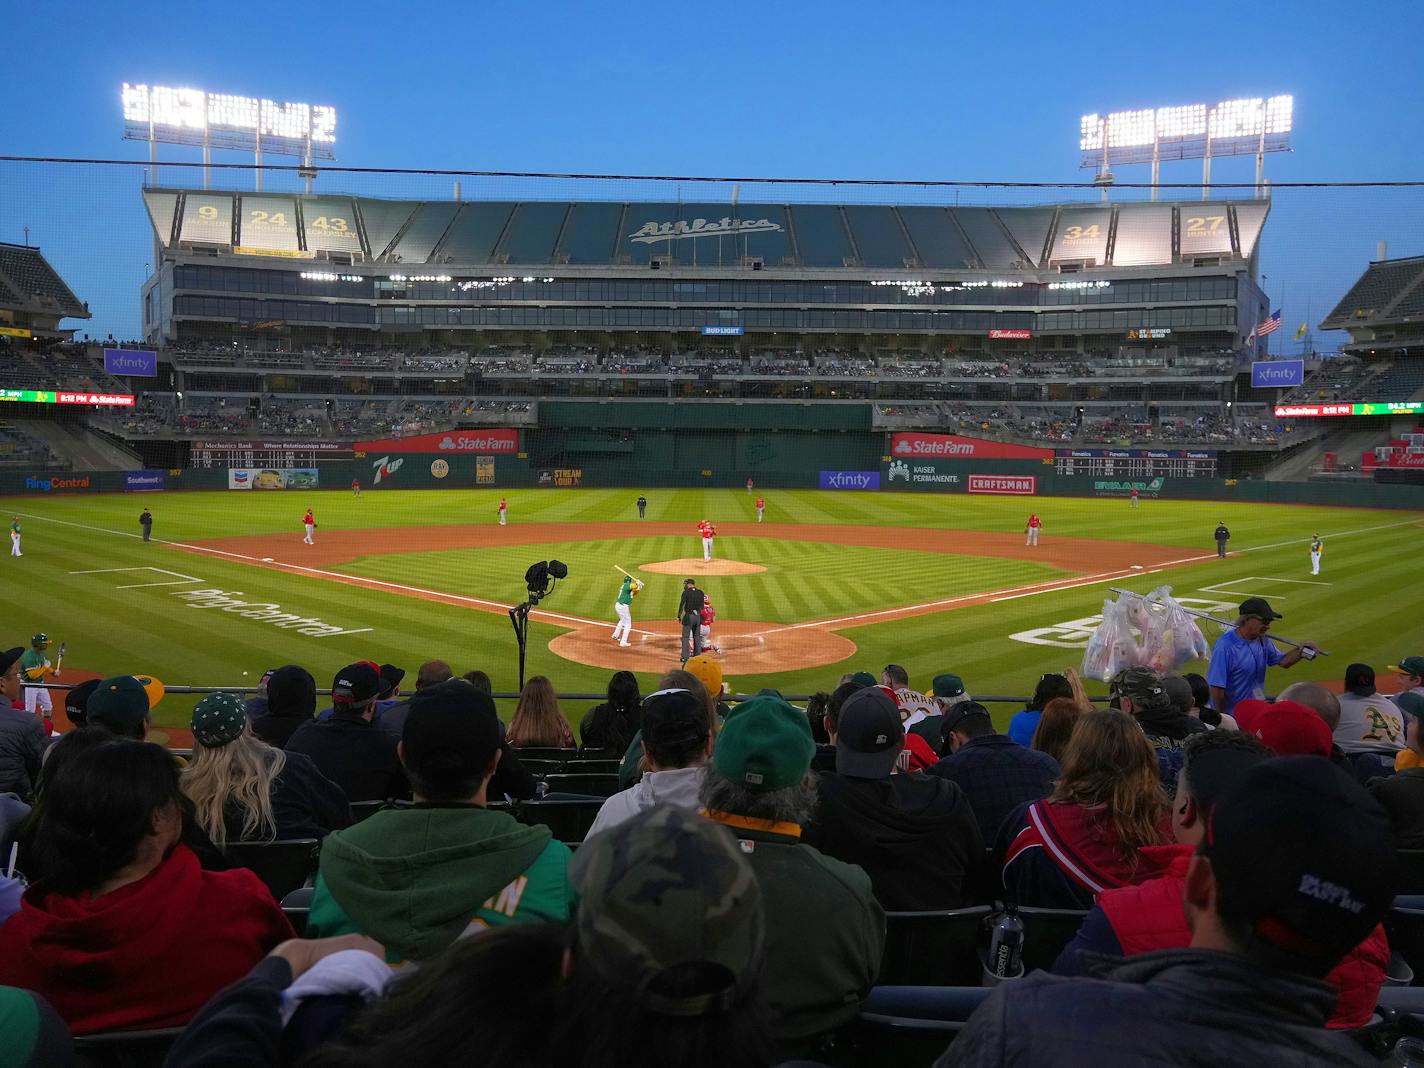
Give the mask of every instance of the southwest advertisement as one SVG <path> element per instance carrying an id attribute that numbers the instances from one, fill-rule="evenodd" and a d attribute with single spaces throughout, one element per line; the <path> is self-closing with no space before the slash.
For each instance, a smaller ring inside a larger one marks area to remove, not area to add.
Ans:
<path id="1" fill-rule="evenodd" d="M 234 490 L 262 490 L 319 489 L 319 477 L 317 468 L 274 469 L 270 468 L 230 468 L 228 472 L 228 488 Z"/>
<path id="2" fill-rule="evenodd" d="M 357 442 L 354 446 L 355 451 L 376 454 L 425 453 L 461 453 L 514 454 L 518 452 L 518 430 L 510 428 L 480 428 Z"/>

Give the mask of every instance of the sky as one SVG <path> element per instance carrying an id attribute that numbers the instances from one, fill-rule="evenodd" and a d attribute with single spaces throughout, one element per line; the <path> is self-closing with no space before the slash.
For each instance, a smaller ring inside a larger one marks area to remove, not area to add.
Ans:
<path id="1" fill-rule="evenodd" d="M 123 140 L 118 91 L 124 80 L 332 105 L 339 111 L 337 162 L 351 166 L 595 173 L 1082 182 L 1077 147 L 1080 114 L 1288 93 L 1295 95 L 1294 152 L 1267 156 L 1267 177 L 1276 181 L 1424 180 L 1424 75 L 1417 60 L 1424 10 L 1412 3 L 1283 3 L 1174 5 L 988 4 L 760 0 L 718 4 L 365 2 L 117 3 L 12 3 L 2 16 L 11 41 L 0 76 L 9 105 L 0 116 L 0 155 L 143 159 L 148 146 Z M 38 244 L 96 316 L 82 331 L 128 337 L 138 334 L 138 292 L 153 255 L 150 229 L 140 201 L 141 170 L 0 163 L 0 240 Z M 1264 286 L 1289 327 L 1275 337 L 1280 349 L 1307 315 L 1313 328 L 1387 240 L 1390 257 L 1424 253 L 1424 190 L 1278 190 L 1262 247 Z M 410 197 L 449 197 L 452 179 L 324 175 L 317 188 Z M 617 196 L 618 186 L 466 180 L 464 196 Z M 1013 204 L 1080 198 L 1072 192 L 965 190 L 965 202 Z M 1250 182 L 1254 159 L 1216 160 L 1215 180 Z M 1163 165 L 1163 181 L 1200 182 L 1200 161 Z M 161 158 L 194 162 L 197 150 L 161 145 Z M 1120 181 L 1147 181 L 1147 167 L 1116 167 Z M 251 188 L 251 173 L 233 171 L 221 181 Z M 198 171 L 174 171 L 167 180 L 198 185 Z M 821 196 L 870 200 L 845 187 Z M 743 186 L 744 202 L 773 196 Z"/>

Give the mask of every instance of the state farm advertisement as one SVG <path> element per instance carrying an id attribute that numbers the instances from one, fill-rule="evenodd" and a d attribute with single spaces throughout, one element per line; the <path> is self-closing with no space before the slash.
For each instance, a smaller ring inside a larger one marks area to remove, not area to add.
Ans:
<path id="1" fill-rule="evenodd" d="M 1031 459 L 1053 458 L 1054 450 L 999 442 L 962 436 L 915 432 L 896 432 L 891 435 L 890 453 L 897 458 Z"/>
<path id="2" fill-rule="evenodd" d="M 518 431 L 514 429 L 481 429 L 457 430 L 406 437 L 357 442 L 353 447 L 355 450 L 369 453 L 462 453 L 513 454 L 518 452 Z"/>
<path id="3" fill-rule="evenodd" d="M 968 475 L 967 489 L 969 493 L 1004 495 L 1036 495 L 1036 476 L 1022 476 L 974 475 Z"/>

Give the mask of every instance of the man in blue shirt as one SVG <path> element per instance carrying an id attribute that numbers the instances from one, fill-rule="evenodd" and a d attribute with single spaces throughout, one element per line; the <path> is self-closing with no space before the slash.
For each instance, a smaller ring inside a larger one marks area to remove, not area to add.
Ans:
<path id="1" fill-rule="evenodd" d="M 1224 634 L 1215 642 L 1207 675 L 1214 710 L 1229 715 L 1237 702 L 1251 698 L 1264 699 L 1267 667 L 1290 668 L 1304 657 L 1313 658 L 1318 649 L 1314 642 L 1309 641 L 1283 655 L 1266 635 L 1273 621 L 1282 618 L 1263 598 L 1253 597 L 1241 602 L 1237 628 Z"/>

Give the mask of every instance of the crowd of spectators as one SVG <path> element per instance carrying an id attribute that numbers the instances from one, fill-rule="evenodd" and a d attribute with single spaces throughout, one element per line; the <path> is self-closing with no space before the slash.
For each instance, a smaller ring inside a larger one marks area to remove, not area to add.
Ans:
<path id="1" fill-rule="evenodd" d="M 1384 697 L 1368 664 L 1348 665 L 1343 697 L 1309 681 L 1285 688 L 1273 704 L 1254 697 L 1234 658 L 1270 605 L 1243 601 L 1236 642 L 1219 642 L 1206 679 L 1130 668 L 1113 677 L 1102 708 L 1072 670 L 1043 676 L 1004 734 L 957 674 L 939 673 L 919 693 L 902 667 L 846 674 L 802 709 L 771 689 L 734 702 L 715 657 L 697 655 L 642 696 L 636 676 L 620 671 L 575 733 L 550 678 L 530 678 L 507 729 L 497 716 L 488 675 L 429 660 L 413 677 L 394 665 L 360 661 L 337 672 L 322 713 L 313 676 L 295 664 L 268 672 L 255 699 L 213 692 L 193 707 L 191 750 L 179 756 L 147 742 L 153 688 L 132 675 L 84 683 L 64 696 L 71 729 L 56 735 L 23 706 L 19 647 L 0 654 L 0 792 L 0 846 L 13 860 L 0 881 L 0 1001 L 15 1064 L 70 1065 L 69 1035 L 181 1027 L 165 1064 L 506 1064 L 844 1064 L 859 1010 L 889 958 L 888 926 L 903 916 L 976 906 L 1053 909 L 1082 919 L 1047 971 L 1003 975 L 939 1064 L 1104 1063 L 1244 1064 L 1374 1064 L 1346 1031 L 1369 1024 L 1392 955 L 1383 922 L 1397 887 L 1396 851 L 1424 840 L 1424 655 L 1398 659 L 1399 695 Z M 303 897 L 304 936 L 239 849 L 297 838 L 320 841 L 319 860 Z M 562 752 L 618 767 L 619 792 L 561 794 L 537 758 Z M 587 805 L 582 842 L 512 813 L 518 803 Z M 924 944 L 921 970 L 963 975 L 965 965 Z"/>
<path id="2" fill-rule="evenodd" d="M 52 467 L 60 465 L 61 461 L 47 442 L 12 425 L 0 425 L 0 466 L 39 466 Z"/>

